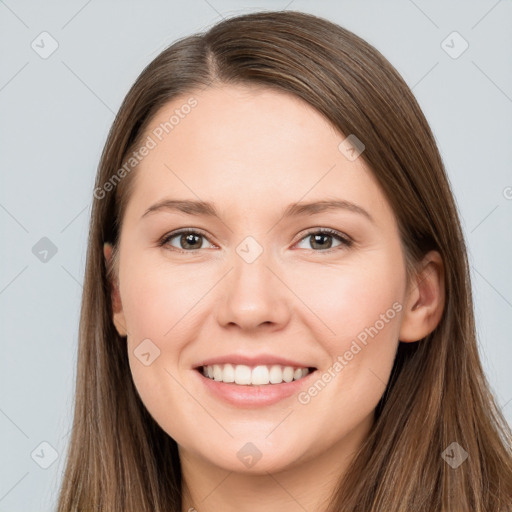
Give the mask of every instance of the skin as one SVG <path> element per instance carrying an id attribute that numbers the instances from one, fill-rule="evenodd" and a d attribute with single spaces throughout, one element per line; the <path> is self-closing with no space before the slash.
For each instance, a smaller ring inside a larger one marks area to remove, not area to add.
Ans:
<path id="1" fill-rule="evenodd" d="M 112 284 L 113 320 L 120 335 L 127 336 L 131 373 L 142 400 L 156 421 L 178 444 L 184 480 L 184 512 L 194 507 L 197 511 L 319 511 L 373 424 L 374 410 L 385 389 L 399 340 L 411 343 L 429 334 L 440 320 L 444 303 L 443 263 L 437 251 L 428 253 L 418 269 L 417 278 L 407 286 L 404 260 L 394 213 L 362 157 L 350 162 L 337 147 L 345 139 L 318 112 L 294 96 L 275 91 L 238 86 L 222 86 L 193 93 L 199 104 L 144 158 L 135 171 L 135 185 L 122 222 L 116 279 Z M 205 358 L 234 353 L 273 354 L 311 362 L 321 376 L 364 329 L 371 326 L 397 302 L 402 308 L 307 405 L 299 402 L 297 394 L 268 407 L 235 408 L 210 394 L 191 368 Z M 281 220 L 285 207 L 293 202 L 343 198 L 360 206 L 372 216 L 375 222 L 349 210 L 335 210 Z M 221 220 L 160 209 L 140 219 L 146 210 L 164 198 L 211 201 L 220 212 Z M 162 248 L 157 240 L 180 228 L 197 228 L 207 233 L 188 249 L 179 235 Z M 331 228 L 355 240 L 348 248 L 336 238 L 327 236 L 323 246 L 316 245 L 309 228 Z M 160 349 L 160 355 L 147 367 L 132 352 L 147 337 Z M 191 95 L 174 99 L 157 113 L 145 135 L 170 117 Z M 250 235 L 264 250 L 250 265 L 235 250 Z M 236 455 L 248 441 L 257 446 L 262 458 L 248 469 Z M 111 246 L 105 245 L 105 259 L 111 258 Z"/>

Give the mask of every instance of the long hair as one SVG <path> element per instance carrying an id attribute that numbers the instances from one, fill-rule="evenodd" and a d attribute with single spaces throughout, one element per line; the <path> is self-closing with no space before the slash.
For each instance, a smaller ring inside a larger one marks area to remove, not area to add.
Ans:
<path id="1" fill-rule="evenodd" d="M 57 512 L 92 510 L 135 512 L 181 512 L 181 470 L 176 442 L 155 423 L 143 404 L 132 381 L 125 339 L 119 336 L 113 325 L 110 280 L 116 273 L 106 267 L 103 254 L 104 242 L 113 243 L 115 253 L 119 229 L 137 170 L 128 173 L 113 187 L 105 187 L 141 140 L 141 136 L 157 111 L 173 99 L 213 85 L 251 85 L 288 93 L 304 100 L 324 116 L 343 135 L 353 134 L 366 145 L 362 157 L 378 181 L 395 213 L 409 277 L 424 254 L 433 248 L 441 253 L 445 271 L 446 302 L 442 317 L 435 330 L 419 342 L 399 344 L 390 380 L 375 412 L 375 423 L 332 495 L 327 512 L 427 512 L 440 511 L 503 512 L 512 510 L 512 432 L 495 402 L 479 358 L 466 247 L 454 198 L 435 140 L 422 111 L 406 83 L 379 51 L 351 32 L 320 17 L 289 10 L 244 14 L 224 20 L 205 32 L 180 39 L 163 51 L 145 68 L 127 94 L 111 128 L 99 163 L 91 217 L 80 323 L 74 419 Z M 443 454 L 451 446 L 469 455 L 457 468 L 447 463 Z"/>

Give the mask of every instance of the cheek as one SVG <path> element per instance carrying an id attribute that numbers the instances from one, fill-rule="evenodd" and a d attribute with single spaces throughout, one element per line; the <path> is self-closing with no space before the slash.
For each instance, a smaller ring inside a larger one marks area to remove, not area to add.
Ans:
<path id="1" fill-rule="evenodd" d="M 398 324 L 396 306 L 393 309 L 393 304 L 402 299 L 403 277 L 397 270 L 396 259 L 385 253 L 375 252 L 367 257 L 355 258 L 345 265 L 334 266 L 330 265 L 318 265 L 313 271 L 292 277 L 296 294 L 302 298 L 317 318 L 321 320 L 326 334 L 323 338 L 329 345 L 329 352 L 333 354 L 345 349 L 352 339 L 377 323 L 378 330 L 389 332 L 388 324 Z M 381 322 L 384 314 L 385 328 Z"/>
<path id="2" fill-rule="evenodd" d="M 160 355 L 148 366 L 143 365 L 133 353 L 134 348 L 130 347 L 129 363 L 134 384 L 143 403 L 148 412 L 164 431 L 174 439 L 185 440 L 189 439 L 190 422 L 198 416 L 198 407 L 195 401 L 189 398 L 189 394 L 180 382 L 183 380 L 169 361 L 168 353 L 162 351 Z"/>
<path id="3" fill-rule="evenodd" d="M 194 306 L 204 293 L 202 286 L 198 286 L 193 272 L 184 272 L 176 267 L 166 269 L 159 264 L 148 263 L 144 265 L 139 261 L 139 267 L 126 268 L 124 286 L 122 293 L 123 307 L 128 329 L 128 345 L 130 369 L 135 386 L 146 408 L 161 428 L 174 438 L 187 439 L 186 427 L 182 418 L 193 418 L 197 411 L 194 407 L 195 402 L 187 399 L 187 393 L 180 385 L 183 381 L 183 375 L 180 371 L 180 358 L 184 348 L 191 336 L 191 323 L 194 317 Z M 170 404 L 179 404 L 179 414 L 169 414 Z M 144 358 L 143 353 L 149 353 L 150 364 L 145 364 Z"/>
<path id="4" fill-rule="evenodd" d="M 324 267 L 316 273 L 315 279 L 318 286 L 314 287 L 311 278 L 300 293 L 304 294 L 308 288 L 314 292 L 308 294 L 308 304 L 329 330 L 322 329 L 326 334 L 319 338 L 328 356 L 328 364 L 340 363 L 330 373 L 333 378 L 333 385 L 329 384 L 331 391 L 337 390 L 335 400 L 347 410 L 354 406 L 366 404 L 369 411 L 378 401 L 385 388 L 393 363 L 398 343 L 402 307 L 401 300 L 405 276 L 395 262 L 400 261 L 394 255 L 376 251 L 369 257 L 341 268 Z M 326 379 L 332 378 L 327 374 Z"/>
<path id="5" fill-rule="evenodd" d="M 211 286 L 210 282 L 213 276 L 208 276 L 206 272 L 198 272 L 194 269 L 159 263 L 149 262 L 145 266 L 141 262 L 139 266 L 127 267 L 124 285 L 121 291 L 121 297 L 128 330 L 135 337 L 155 338 L 164 342 L 169 339 L 179 340 L 179 332 L 188 324 L 194 316 L 194 308 L 201 298 Z"/>

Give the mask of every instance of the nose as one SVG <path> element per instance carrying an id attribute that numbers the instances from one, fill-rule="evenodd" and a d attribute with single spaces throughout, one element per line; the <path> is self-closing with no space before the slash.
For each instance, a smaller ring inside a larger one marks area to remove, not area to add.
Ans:
<path id="1" fill-rule="evenodd" d="M 285 284 L 285 280 L 269 257 L 265 251 L 254 261 L 249 263 L 237 254 L 232 258 L 232 269 L 223 280 L 222 284 L 218 291 L 217 312 L 216 316 L 218 322 L 222 327 L 237 326 L 241 329 L 251 331 L 266 325 L 265 329 L 276 330 L 284 328 L 289 323 L 292 294 Z"/>

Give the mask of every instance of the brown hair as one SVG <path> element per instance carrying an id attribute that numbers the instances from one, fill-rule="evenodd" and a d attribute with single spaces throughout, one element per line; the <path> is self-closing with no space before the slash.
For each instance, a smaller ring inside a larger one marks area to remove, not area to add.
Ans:
<path id="1" fill-rule="evenodd" d="M 178 40 L 154 59 L 140 75 L 125 98 L 106 141 L 98 171 L 92 211 L 80 324 L 75 413 L 57 511 L 96 510 L 132 512 L 181 512 L 181 472 L 176 442 L 156 424 L 145 408 L 132 381 L 125 342 L 113 326 L 108 269 L 104 263 L 103 246 L 108 240 L 115 246 L 136 170 L 119 181 L 114 192 L 105 193 L 104 184 L 119 170 L 158 110 L 172 99 L 213 85 L 234 84 L 266 87 L 300 97 L 326 117 L 341 134 L 354 134 L 366 145 L 362 156 L 379 182 L 396 215 L 409 276 L 423 255 L 433 248 L 441 253 L 445 271 L 446 302 L 441 322 L 431 334 L 416 343 L 399 343 L 391 378 L 375 412 L 375 424 L 332 496 L 328 512 L 441 511 L 503 512 L 512 508 L 512 461 L 510 428 L 492 397 L 478 354 L 468 261 L 457 209 L 434 137 L 410 89 L 389 62 L 373 47 L 351 32 L 324 19 L 296 11 L 276 11 L 247 14 L 224 20 L 206 32 Z M 470 456 L 457 468 L 450 467 L 440 455 L 452 442 L 457 442 Z"/>

